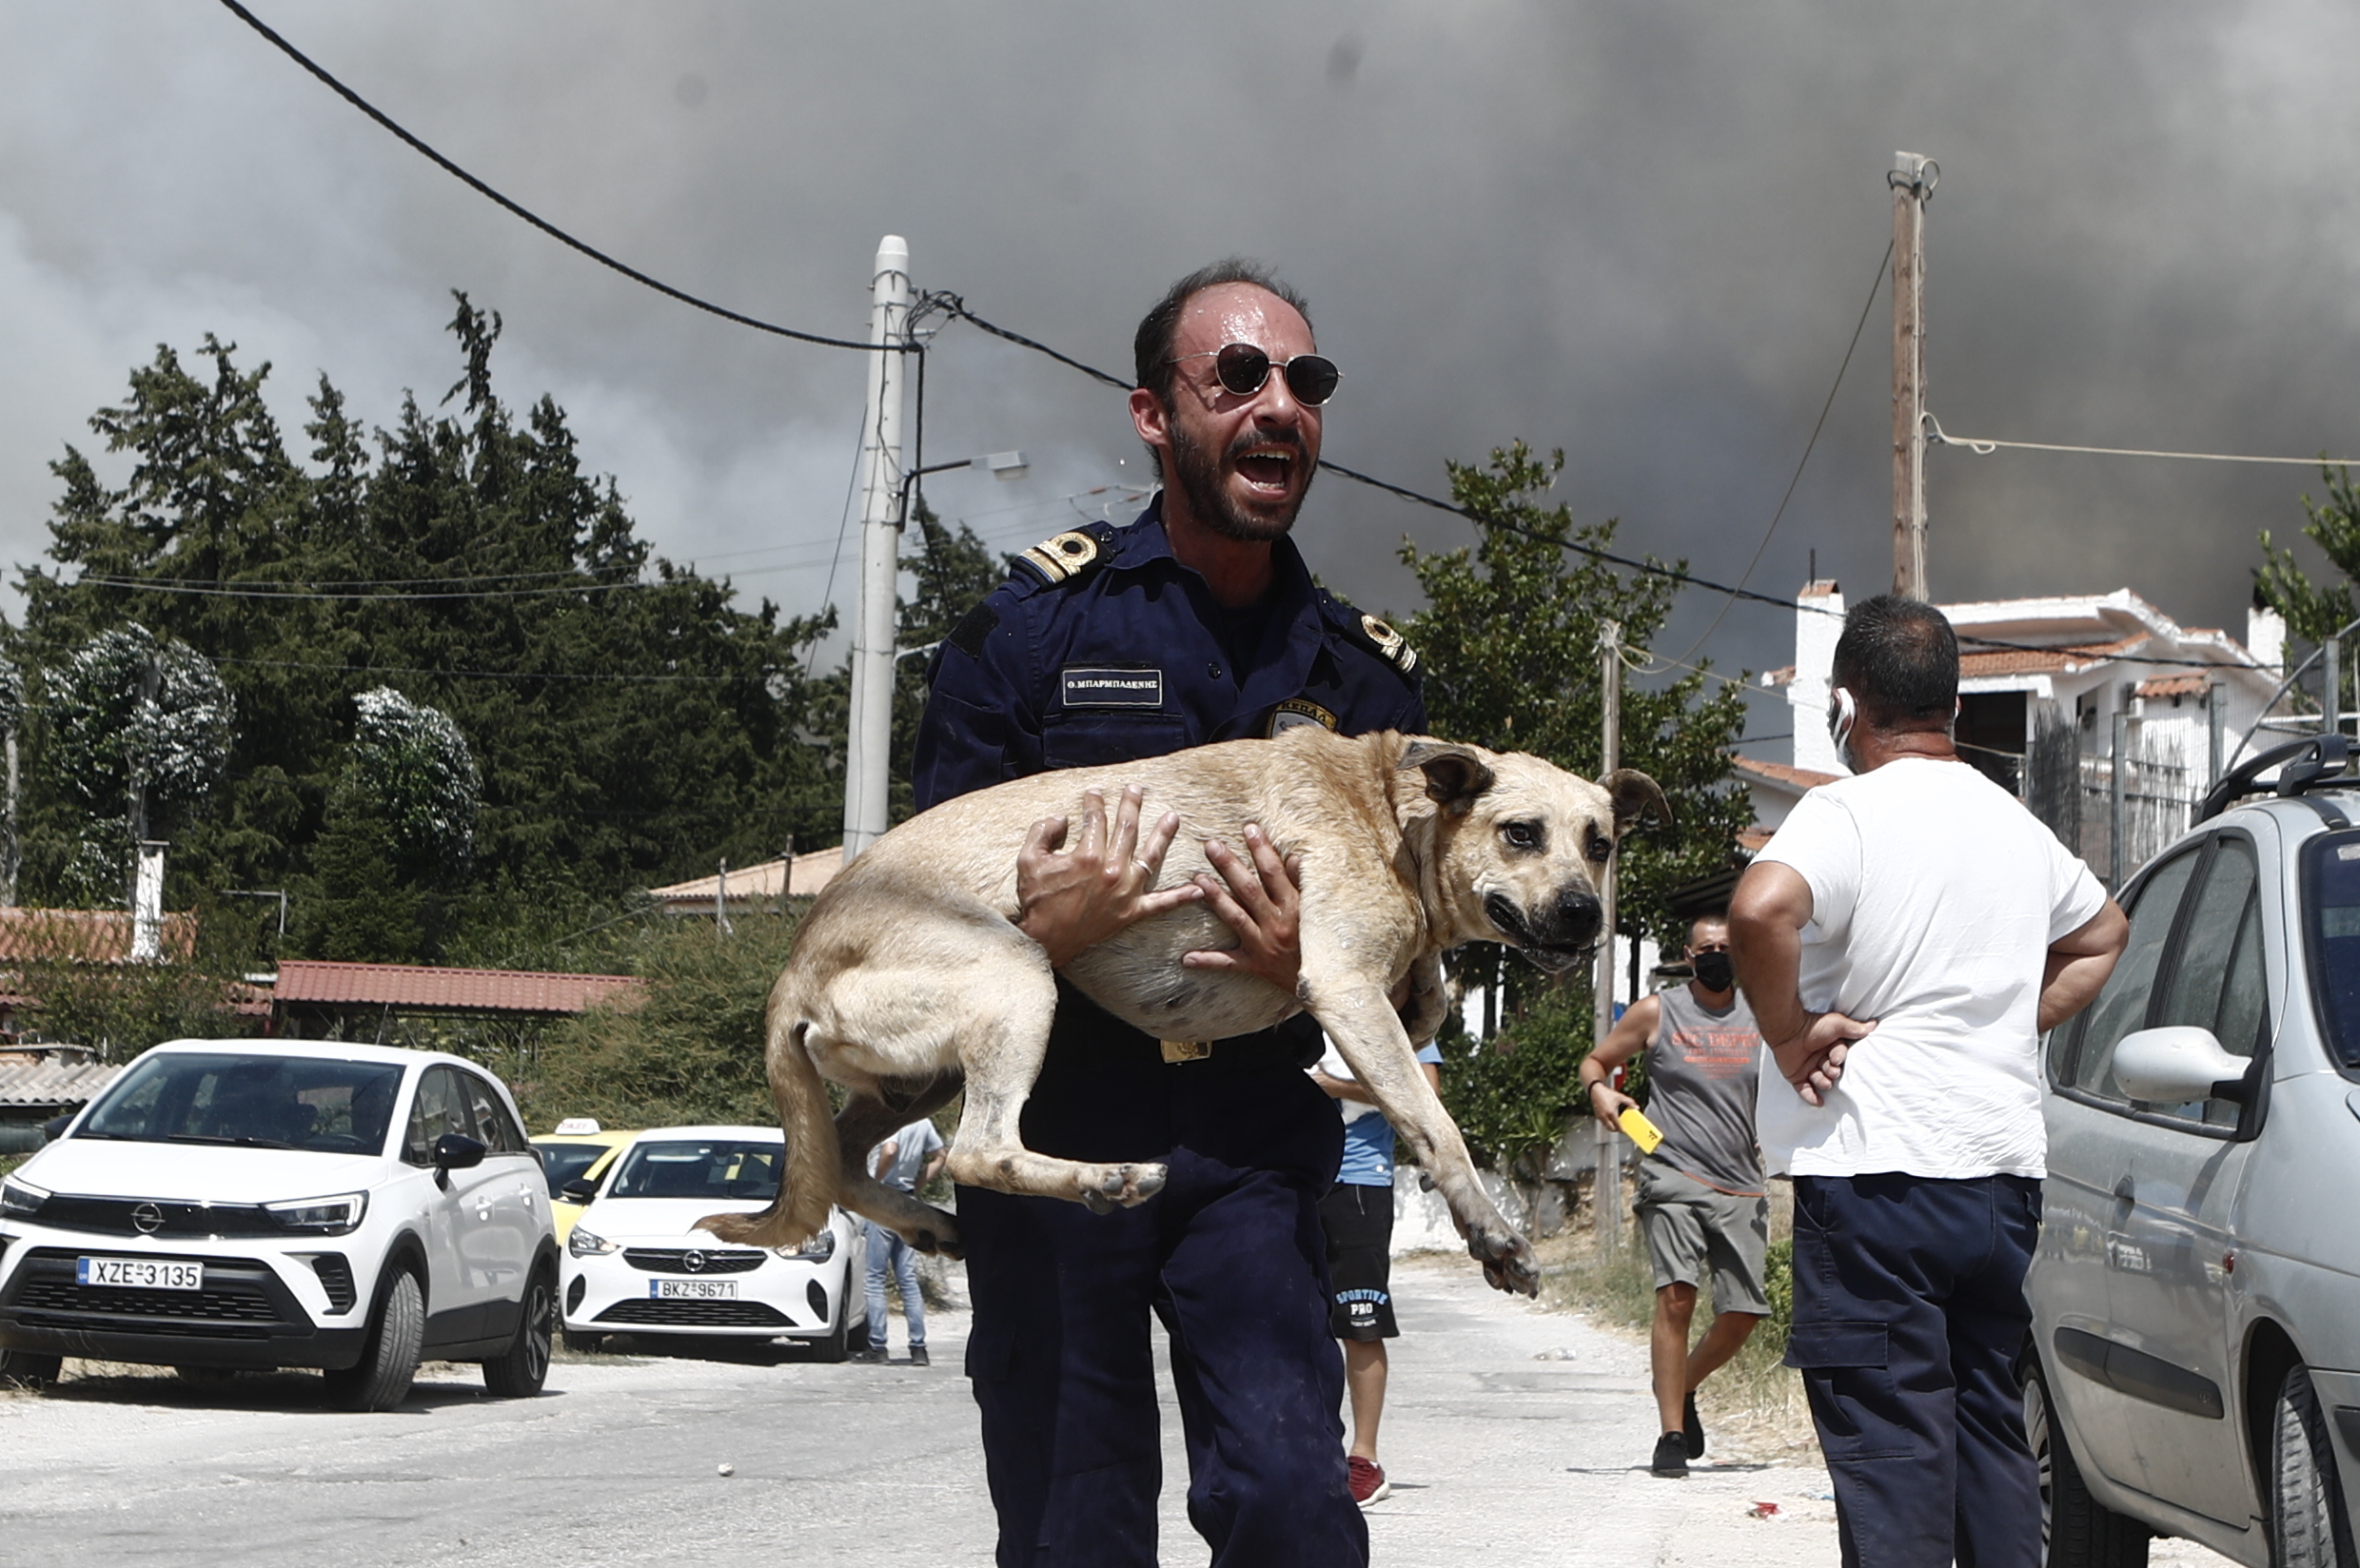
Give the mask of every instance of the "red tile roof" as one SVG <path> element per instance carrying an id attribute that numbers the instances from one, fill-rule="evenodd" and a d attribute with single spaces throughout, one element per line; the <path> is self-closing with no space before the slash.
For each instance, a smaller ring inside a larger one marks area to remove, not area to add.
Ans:
<path id="1" fill-rule="evenodd" d="M 1769 781 L 1785 785 L 1802 791 L 1837 781 L 1842 775 L 1803 769 L 1756 758 L 1738 756 L 1733 759 L 1736 771 L 1741 774 L 1751 774 Z"/>
<path id="2" fill-rule="evenodd" d="M 2150 639 L 2143 633 L 2105 644 L 2046 649 L 2010 649 L 1961 653 L 1960 676 L 1966 678 L 2016 674 L 2062 672 L 2083 668 L 2114 657 L 2122 656 Z"/>
<path id="3" fill-rule="evenodd" d="M 277 1002 L 555 1014 L 582 1012 L 594 1005 L 619 999 L 638 990 L 640 982 L 630 976 L 289 960 L 280 962 L 275 990 Z"/>
<path id="4" fill-rule="evenodd" d="M 2203 675 L 2188 675 L 2183 676 L 2153 677 L 2138 684 L 2135 695 L 2142 698 L 2157 698 L 2204 695 L 2210 684 L 2210 678 Z"/>
<path id="5" fill-rule="evenodd" d="M 0 963 L 60 961 L 92 964 L 122 963 L 129 961 L 133 922 L 129 911 L 21 908 L 0 910 Z M 198 925 L 194 913 L 165 913 L 157 935 L 163 954 L 184 960 L 194 952 Z"/>

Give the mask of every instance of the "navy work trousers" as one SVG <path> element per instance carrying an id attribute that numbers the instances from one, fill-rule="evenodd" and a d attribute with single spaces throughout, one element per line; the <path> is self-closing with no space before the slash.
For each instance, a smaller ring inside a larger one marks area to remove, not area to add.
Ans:
<path id="1" fill-rule="evenodd" d="M 1367 1527 L 1348 1492 L 1341 1420 L 1342 1359 L 1328 1330 L 1328 1287 L 1317 1203 L 1341 1157 L 1341 1119 L 1281 1047 L 1221 1042 L 1207 1060 L 1167 1065 L 1156 1045 L 1061 987 L 1058 1028 L 1022 1125 L 1028 1147 L 1078 1160 L 1166 1160 L 1168 1186 L 1145 1205 L 1100 1216 L 1076 1204 L 959 1187 L 958 1208 L 974 1314 L 966 1365 L 981 1413 L 988 1479 L 1000 1525 L 999 1568 L 1153 1568 L 1161 1460 L 1150 1314 L 1164 1321 L 1190 1468 L 1189 1518 L 1210 1546 L 1213 1568 L 1365 1568 Z"/>
<path id="2" fill-rule="evenodd" d="M 1949 1181 L 1878 1172 L 1848 1178 L 1799 1176 L 1795 1179 L 1794 1323 L 1786 1361 L 1801 1370 L 1820 1443 L 1834 1480 L 1843 1563 L 1849 1568 L 2037 1568 L 2041 1545 L 2037 1472 L 2026 1439 L 2015 1366 L 2031 1321 L 2022 1286 L 2040 1221 L 2040 1183 L 2016 1175 Z"/>

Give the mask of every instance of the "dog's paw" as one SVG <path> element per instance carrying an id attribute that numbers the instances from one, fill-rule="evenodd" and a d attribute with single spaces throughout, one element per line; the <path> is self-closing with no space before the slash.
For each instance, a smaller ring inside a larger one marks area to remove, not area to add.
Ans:
<path id="1" fill-rule="evenodd" d="M 1168 1176 L 1167 1167 L 1158 1162 L 1085 1167 L 1077 1196 L 1094 1213 L 1111 1213 L 1116 1206 L 1132 1207 L 1148 1201 L 1163 1189 Z"/>
<path id="2" fill-rule="evenodd" d="M 964 1257 L 963 1242 L 954 1219 L 944 1211 L 934 1210 L 929 1223 L 909 1235 L 906 1239 L 920 1252 L 958 1260 Z"/>
<path id="3" fill-rule="evenodd" d="M 1468 1254 L 1482 1264 L 1485 1280 L 1494 1288 L 1531 1297 L 1538 1295 L 1540 1276 L 1537 1261 L 1528 1243 L 1513 1229 L 1478 1225 L 1468 1230 Z"/>

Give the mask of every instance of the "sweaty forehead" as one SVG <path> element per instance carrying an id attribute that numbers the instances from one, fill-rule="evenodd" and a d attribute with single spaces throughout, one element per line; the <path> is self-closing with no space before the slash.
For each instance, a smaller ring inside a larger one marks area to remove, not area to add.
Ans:
<path id="1" fill-rule="evenodd" d="M 1233 284 L 1208 288 L 1191 297 L 1183 308 L 1175 332 L 1174 356 L 1216 350 L 1229 343 L 1247 343 L 1263 348 L 1279 360 L 1313 349 L 1312 333 L 1302 316 L 1275 295 L 1251 284 Z"/>

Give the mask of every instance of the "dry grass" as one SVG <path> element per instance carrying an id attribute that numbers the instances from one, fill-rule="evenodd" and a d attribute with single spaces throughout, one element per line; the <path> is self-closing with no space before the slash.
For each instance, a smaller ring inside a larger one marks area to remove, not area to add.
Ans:
<path id="1" fill-rule="evenodd" d="M 1817 1444 L 1800 1378 L 1781 1364 L 1787 1325 L 1775 1281 L 1771 1292 L 1780 1310 L 1757 1329 L 1740 1352 L 1703 1385 L 1699 1398 L 1717 1460 L 1760 1462 L 1811 1462 L 1817 1460 Z M 1615 1253 L 1602 1256 L 1595 1229 L 1585 1220 L 1539 1245 L 1544 1274 L 1543 1301 L 1552 1308 L 1576 1313 L 1606 1330 L 1645 1344 L 1655 1309 L 1652 1275 L 1644 1245 L 1634 1226 L 1626 1225 Z M 1774 1252 L 1791 1239 L 1791 1187 L 1773 1183 L 1770 1231 Z M 1707 1302 L 1701 1302 L 1693 1335 L 1701 1335 Z"/>

